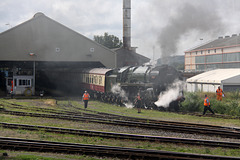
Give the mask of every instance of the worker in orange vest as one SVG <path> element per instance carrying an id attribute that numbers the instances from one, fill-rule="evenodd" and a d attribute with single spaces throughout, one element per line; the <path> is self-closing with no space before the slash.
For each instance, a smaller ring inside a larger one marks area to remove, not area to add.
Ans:
<path id="1" fill-rule="evenodd" d="M 208 109 L 212 114 L 216 114 L 212 111 L 209 99 L 206 94 L 205 96 L 204 103 L 204 107 L 203 116 L 205 114 Z"/>
<path id="2" fill-rule="evenodd" d="M 11 98 L 13 98 L 13 89 L 14 85 L 13 84 L 13 79 L 11 82 L 11 88 L 10 95 L 11 93 Z"/>
<path id="3" fill-rule="evenodd" d="M 223 91 L 220 87 L 220 85 L 216 91 L 217 99 L 217 100 L 222 101 L 223 93 Z"/>
<path id="4" fill-rule="evenodd" d="M 137 108 L 138 109 L 138 113 L 141 113 L 142 101 L 142 97 L 141 99 L 140 93 L 138 93 L 136 98 L 135 101 L 135 105 Z"/>
<path id="5" fill-rule="evenodd" d="M 88 94 L 86 90 L 85 93 L 83 95 L 84 108 L 86 109 L 87 107 L 90 96 L 89 93 Z"/>

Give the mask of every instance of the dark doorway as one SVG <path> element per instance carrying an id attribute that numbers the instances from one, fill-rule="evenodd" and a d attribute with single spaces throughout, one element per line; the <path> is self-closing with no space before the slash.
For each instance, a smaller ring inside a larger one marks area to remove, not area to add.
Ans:
<path id="1" fill-rule="evenodd" d="M 4 72 L 0 72 L 0 96 L 5 96 L 6 94 L 6 84 L 5 73 Z"/>

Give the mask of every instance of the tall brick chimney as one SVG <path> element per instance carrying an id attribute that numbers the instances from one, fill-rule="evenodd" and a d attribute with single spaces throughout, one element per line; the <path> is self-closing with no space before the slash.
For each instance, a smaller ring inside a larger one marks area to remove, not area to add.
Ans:
<path id="1" fill-rule="evenodd" d="M 131 50 L 131 0 L 123 0 L 123 47 L 129 50 Z"/>

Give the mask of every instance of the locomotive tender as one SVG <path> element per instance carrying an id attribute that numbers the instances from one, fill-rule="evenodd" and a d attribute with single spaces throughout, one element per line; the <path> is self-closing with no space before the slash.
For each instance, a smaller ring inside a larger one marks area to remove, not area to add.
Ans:
<path id="1" fill-rule="evenodd" d="M 122 105 L 128 101 L 133 102 L 137 94 L 140 93 L 144 103 L 143 106 L 149 109 L 159 109 L 162 107 L 158 107 L 153 103 L 157 101 L 159 94 L 167 90 L 170 85 L 176 80 L 182 80 L 181 74 L 174 68 L 170 66 L 166 65 L 154 67 L 150 66 L 130 66 L 117 69 L 95 68 L 83 70 L 81 74 L 81 79 L 82 85 L 91 95 L 93 97 L 102 101 L 111 103 L 115 103 L 119 105 Z M 179 109 L 178 102 L 184 100 L 184 96 L 172 101 L 170 105 L 175 110 Z M 119 87 L 117 92 L 113 90 L 114 87 Z"/>

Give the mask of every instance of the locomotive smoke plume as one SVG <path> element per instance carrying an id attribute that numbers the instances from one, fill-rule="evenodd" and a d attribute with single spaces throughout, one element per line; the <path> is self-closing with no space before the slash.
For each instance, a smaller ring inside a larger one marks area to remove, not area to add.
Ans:
<path id="1" fill-rule="evenodd" d="M 125 91 L 118 85 L 114 85 L 111 89 L 112 92 L 117 95 L 121 97 L 124 101 L 128 101 L 128 98 Z M 126 103 L 123 104 L 128 108 L 130 108 L 130 109 L 134 107 L 134 105 L 130 102 Z"/>
<path id="2" fill-rule="evenodd" d="M 135 106 L 130 102 L 126 103 L 123 104 L 127 107 L 125 108 L 127 108 L 131 109 Z"/>
<path id="3" fill-rule="evenodd" d="M 123 98 L 126 99 L 127 99 L 126 92 L 124 90 L 123 91 L 119 85 L 114 85 L 111 89 L 111 90 L 114 94 L 118 95 Z"/>
<path id="4" fill-rule="evenodd" d="M 158 106 L 158 107 L 162 106 L 161 107 L 167 108 L 171 102 L 177 99 L 182 90 L 182 87 L 184 83 L 183 81 L 176 80 L 178 81 L 176 81 L 169 87 L 167 91 L 160 93 L 158 101 L 157 100 L 154 104 Z"/>
<path id="5" fill-rule="evenodd" d="M 192 1 L 196 3 L 192 3 L 194 4 L 186 3 L 184 4 L 183 5 L 184 1 L 182 2 L 183 6 L 177 8 L 176 14 L 175 14 L 171 16 L 168 24 L 162 29 L 160 34 L 158 38 L 158 42 L 160 45 L 161 50 L 162 58 L 164 58 L 177 53 L 180 40 L 185 41 L 188 39 L 187 35 L 192 36 L 190 33 L 193 32 L 197 33 L 200 36 L 207 35 L 212 37 L 216 37 L 224 30 L 223 23 L 219 16 L 218 14 L 217 16 L 216 6 L 212 5 L 209 3 L 204 5 L 204 3 L 198 4 L 197 5 L 196 1 Z M 198 39 L 202 37 L 198 37 L 197 41 Z"/>

